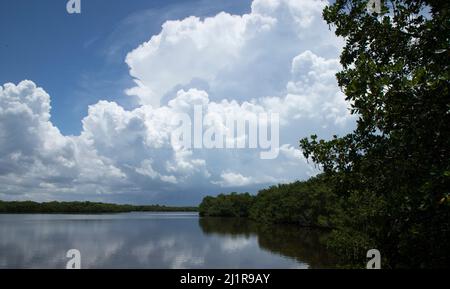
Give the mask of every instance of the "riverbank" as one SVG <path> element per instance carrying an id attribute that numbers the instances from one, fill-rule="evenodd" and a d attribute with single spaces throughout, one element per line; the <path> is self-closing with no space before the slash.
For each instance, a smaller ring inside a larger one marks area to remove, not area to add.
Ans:
<path id="1" fill-rule="evenodd" d="M 114 213 L 137 212 L 198 212 L 198 207 L 182 207 L 158 205 L 143 205 L 117 204 L 94 202 L 45 202 L 41 203 L 30 201 L 13 201 L 9 202 L 5 201 L 0 201 L 0 214 L 36 214 L 40 213 L 53 214 L 74 214 L 81 213 L 85 214 L 94 213 Z"/>

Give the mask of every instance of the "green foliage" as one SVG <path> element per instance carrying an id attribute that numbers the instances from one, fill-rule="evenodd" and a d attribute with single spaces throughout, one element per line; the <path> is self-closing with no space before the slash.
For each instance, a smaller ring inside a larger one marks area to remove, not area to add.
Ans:
<path id="1" fill-rule="evenodd" d="M 248 193 L 241 194 L 233 193 L 228 195 L 221 194 L 216 197 L 205 197 L 202 202 L 199 206 L 199 212 L 200 216 L 207 216 L 238 217 L 249 217 L 249 210 L 255 198 Z"/>
<path id="2" fill-rule="evenodd" d="M 250 210 L 250 217 L 255 220 L 266 223 L 290 223 L 308 227 L 332 227 L 332 222 L 331 217 L 334 215 L 337 209 L 335 196 L 328 186 L 324 175 L 302 182 L 298 181 L 291 184 L 286 184 L 270 187 L 269 189 L 261 190 L 256 197 L 253 205 Z"/>
<path id="3" fill-rule="evenodd" d="M 0 201 L 0 213 L 75 213 L 117 213 L 137 211 L 167 212 L 170 211 L 195 211 L 198 209 L 194 207 L 171 207 L 156 205 L 144 206 L 124 205 L 88 202 L 54 202 L 40 203 L 29 201 L 17 202 L 19 201 L 10 202 Z"/>
<path id="4" fill-rule="evenodd" d="M 232 193 L 228 195 L 221 194 L 216 197 L 205 197 L 199 207 L 200 216 L 240 217 L 248 217 L 262 223 L 291 223 L 306 227 L 332 227 L 332 218 L 336 213 L 338 209 L 335 196 L 327 184 L 326 177 L 322 175 L 303 182 L 299 181 L 291 184 L 284 184 L 268 188 L 259 192 L 255 197 L 247 193 L 243 194 Z"/>
<path id="5" fill-rule="evenodd" d="M 342 71 L 337 74 L 337 79 L 351 106 L 351 112 L 358 117 L 357 128 L 351 133 L 342 137 L 335 136 L 330 140 L 318 140 L 316 135 L 301 140 L 300 145 L 305 155 L 323 168 L 325 175 L 310 181 L 272 187 L 261 191 L 255 198 L 249 210 L 250 217 L 261 222 L 294 223 L 304 226 L 324 226 L 334 227 L 331 236 L 327 241 L 330 248 L 337 252 L 344 266 L 362 267 L 366 261 L 366 251 L 375 247 L 381 251 L 384 268 L 421 267 L 448 267 L 450 263 L 450 166 L 450 139 L 449 50 L 450 22 L 448 1 L 420 1 L 395 0 L 384 6 L 380 15 L 369 13 L 366 8 L 367 0 L 339 0 L 325 8 L 323 14 L 325 21 L 336 28 L 336 34 L 345 38 L 346 44 L 341 55 Z M 232 203 L 224 204 L 223 209 L 216 198 L 204 199 L 203 207 L 206 212 L 211 205 L 216 216 L 231 211 Z"/>
<path id="6" fill-rule="evenodd" d="M 385 267 L 447 267 L 450 263 L 450 197 L 450 141 L 449 48 L 449 1 L 390 1 L 380 15 L 368 13 L 365 6 L 367 1 L 338 0 L 323 11 L 325 20 L 336 28 L 336 34 L 347 39 L 341 57 L 342 71 L 337 74 L 338 81 L 351 105 L 352 113 L 358 116 L 357 127 L 354 132 L 342 137 L 335 136 L 330 141 L 317 140 L 317 136 L 301 140 L 300 144 L 306 157 L 321 165 L 331 180 L 330 184 L 341 201 L 342 210 L 336 219 L 338 223 L 334 238 L 330 243 L 348 263 L 360 264 L 365 258 L 365 251 L 371 247 L 379 249 L 384 257 Z"/>

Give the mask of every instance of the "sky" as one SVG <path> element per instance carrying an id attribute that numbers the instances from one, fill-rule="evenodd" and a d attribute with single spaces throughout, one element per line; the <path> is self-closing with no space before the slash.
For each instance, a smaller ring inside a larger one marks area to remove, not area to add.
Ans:
<path id="1" fill-rule="evenodd" d="M 321 12 L 327 2 L 316 0 L 225 0 L 159 1 L 137 0 L 130 1 L 82 0 L 81 14 L 67 14 L 65 0 L 0 0 L 0 200 L 84 200 L 142 204 L 197 205 L 204 196 L 234 191 L 254 193 L 270 185 L 308 179 L 320 170 L 304 158 L 298 147 L 298 140 L 315 133 L 324 138 L 347 133 L 353 129 L 356 120 L 349 113 L 345 97 L 337 85 L 334 73 L 340 70 L 339 56 L 343 43 L 321 18 Z M 195 106 L 212 119 L 204 127 L 223 132 L 225 125 L 223 118 L 231 113 L 241 119 L 272 113 L 279 115 L 279 147 L 276 159 L 261 159 L 259 148 L 188 148 L 172 141 L 171 135 L 178 127 L 172 122 L 180 115 L 194 116 Z"/>
<path id="2" fill-rule="evenodd" d="M 0 83 L 17 83 L 24 79 L 30 79 L 42 86 L 52 96 L 52 122 L 65 134 L 78 135 L 81 130 L 81 119 L 86 115 L 88 105 L 96 103 L 99 99 L 114 100 L 129 108 L 133 100 L 122 98 L 122 91 L 133 82 L 124 59 L 128 52 L 159 32 L 163 23 L 170 19 L 180 19 L 193 15 L 201 17 L 212 16 L 222 11 L 240 14 L 249 12 L 251 0 L 186 1 L 124 0 L 109 1 L 105 0 L 82 0 L 82 13 L 78 15 L 69 15 L 66 11 L 67 0 L 0 0 Z M 96 80 L 95 86 L 90 80 Z"/>

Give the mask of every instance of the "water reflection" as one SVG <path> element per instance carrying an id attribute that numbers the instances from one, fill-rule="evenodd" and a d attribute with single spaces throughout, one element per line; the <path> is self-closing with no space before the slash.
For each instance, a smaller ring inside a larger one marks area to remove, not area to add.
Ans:
<path id="1" fill-rule="evenodd" d="M 222 219 L 199 219 L 195 213 L 130 213 L 124 214 L 90 215 L 0 215 L 0 268 L 64 268 L 68 260 L 65 256 L 68 249 L 80 249 L 83 268 L 301 268 L 326 266 L 329 258 L 319 246 L 320 236 L 312 232 L 295 230 L 291 228 L 262 226 L 242 220 Z"/>
<path id="2" fill-rule="evenodd" d="M 253 222 L 246 219 L 222 218 L 200 218 L 199 223 L 203 231 L 207 234 L 214 234 L 226 236 L 228 235 L 237 237 L 244 236 L 248 238 L 256 235 L 258 244 L 263 249 L 284 256 L 292 258 L 299 262 L 308 264 L 310 268 L 329 268 L 334 266 L 334 257 L 326 250 L 325 243 L 328 234 L 322 230 L 318 230 L 303 228 L 291 225 L 267 225 Z"/>

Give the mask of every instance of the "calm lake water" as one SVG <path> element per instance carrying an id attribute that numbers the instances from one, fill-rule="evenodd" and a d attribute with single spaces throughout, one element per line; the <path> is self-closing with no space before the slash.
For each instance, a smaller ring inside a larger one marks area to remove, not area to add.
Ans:
<path id="1" fill-rule="evenodd" d="M 81 253 L 81 268 L 319 268 L 332 266 L 332 259 L 320 243 L 323 233 L 289 226 L 271 226 L 256 224 L 247 220 L 216 218 L 199 218 L 196 213 L 154 213 L 140 212 L 136 213 L 93 215 L 50 215 L 44 214 L 0 215 L 0 268 L 64 268 L 67 261 L 66 252 L 70 249 L 78 249 Z"/>

